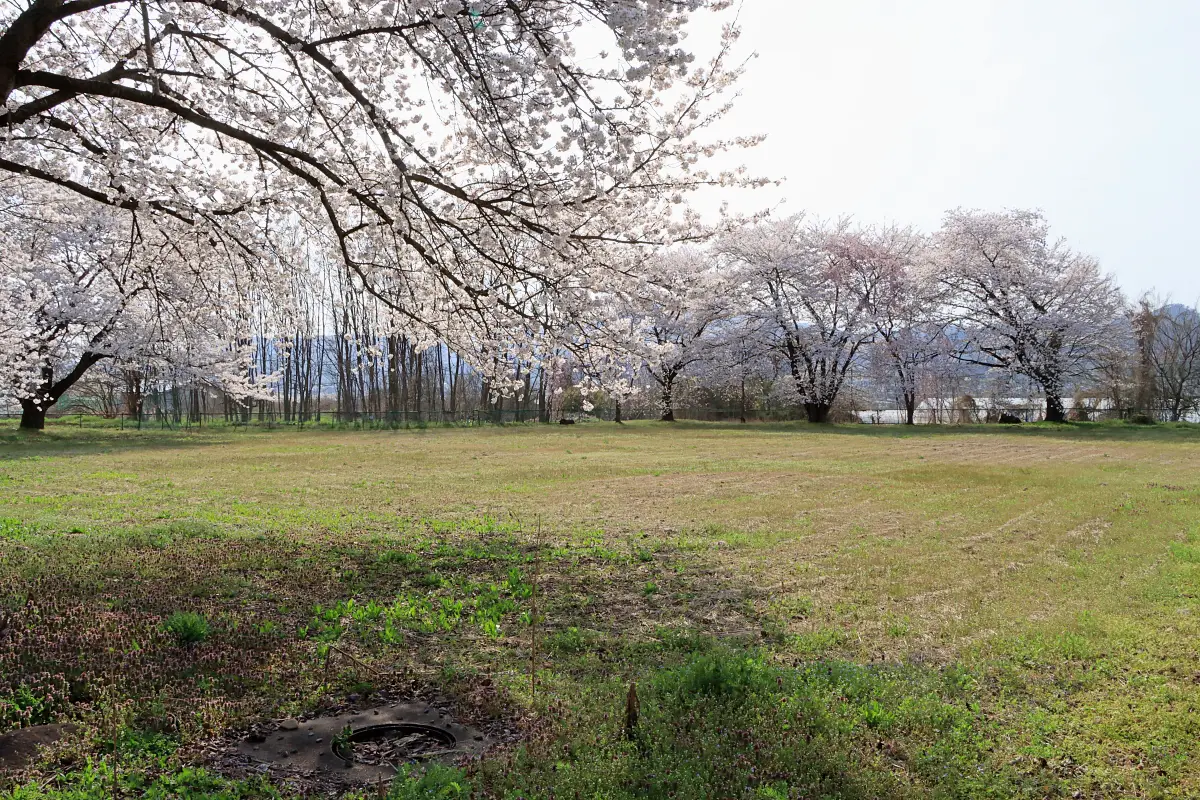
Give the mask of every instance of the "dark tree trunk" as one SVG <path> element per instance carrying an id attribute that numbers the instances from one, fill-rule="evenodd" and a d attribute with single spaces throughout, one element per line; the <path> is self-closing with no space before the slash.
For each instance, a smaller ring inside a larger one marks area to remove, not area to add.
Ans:
<path id="1" fill-rule="evenodd" d="M 520 417 L 520 421 L 524 422 L 531 408 L 532 376 L 532 370 L 527 370 L 524 377 L 522 403 L 517 407 L 521 410 Z"/>
<path id="2" fill-rule="evenodd" d="M 21 399 L 22 413 L 20 428 L 24 430 L 39 431 L 44 429 L 46 413 L 82 376 L 88 369 L 100 360 L 103 356 L 92 352 L 85 352 L 70 372 L 58 381 L 53 381 L 53 369 L 47 364 L 41 369 L 41 382 L 32 398 Z"/>
<path id="3" fill-rule="evenodd" d="M 804 405 L 806 415 L 808 422 L 813 423 L 822 424 L 828 422 L 830 407 L 830 403 L 818 402 L 805 402 Z"/>
<path id="4" fill-rule="evenodd" d="M 668 422 L 674 422 L 675 420 L 673 405 L 673 385 L 674 375 L 665 373 L 661 382 L 662 389 L 661 394 L 662 410 L 661 421 Z"/>
<path id="5" fill-rule="evenodd" d="M 43 430 L 45 426 L 46 410 L 44 406 L 40 408 L 33 400 L 21 400 L 22 413 L 19 427 L 23 430 L 38 431 Z"/>
<path id="6" fill-rule="evenodd" d="M 416 354 L 414 373 L 414 389 L 415 409 L 418 422 L 421 421 L 423 389 L 422 380 L 424 368 L 424 362 L 423 353 Z"/>
<path id="7" fill-rule="evenodd" d="M 1045 421 L 1059 423 L 1066 421 L 1066 417 L 1065 410 L 1062 398 L 1058 395 L 1053 393 L 1047 393 L 1046 398 L 1046 408 Z"/>
<path id="8" fill-rule="evenodd" d="M 615 400 L 615 411 L 614 422 L 617 424 L 623 424 L 620 400 Z"/>
<path id="9" fill-rule="evenodd" d="M 905 424 L 910 425 L 915 425 L 915 417 L 916 399 L 915 394 L 905 393 L 904 397 L 904 401 L 906 416 Z"/>
<path id="10" fill-rule="evenodd" d="M 446 403 L 446 378 L 443 366 L 442 347 L 439 343 L 437 350 L 437 370 L 438 382 L 439 404 L 439 413 L 443 419 L 447 411 Z"/>
<path id="11" fill-rule="evenodd" d="M 545 424 L 549 424 L 550 420 L 550 411 L 547 402 L 546 381 L 547 377 L 544 366 L 539 369 L 539 390 L 538 394 L 539 414 L 539 421 Z"/>

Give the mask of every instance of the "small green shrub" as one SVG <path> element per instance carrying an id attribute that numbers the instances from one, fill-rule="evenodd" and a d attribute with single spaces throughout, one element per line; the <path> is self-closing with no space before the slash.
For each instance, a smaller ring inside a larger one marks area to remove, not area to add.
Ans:
<path id="1" fill-rule="evenodd" d="M 592 637 L 573 626 L 563 630 L 557 631 L 548 637 L 547 645 L 551 652 L 566 654 L 580 653 L 589 648 Z"/>
<path id="2" fill-rule="evenodd" d="M 420 574 L 415 579 L 415 583 L 419 586 L 429 588 L 438 589 L 447 587 L 451 584 L 446 578 L 439 573 L 431 571 Z"/>
<path id="3" fill-rule="evenodd" d="M 1174 559 L 1187 563 L 1200 563 L 1200 545 L 1192 545 L 1175 542 L 1169 544 L 1169 549 Z"/>
<path id="4" fill-rule="evenodd" d="M 262 777 L 239 781 L 229 780 L 197 768 L 187 766 L 165 774 L 153 775 L 142 769 L 122 770 L 119 774 L 105 761 L 90 761 L 82 768 L 56 776 L 53 788 L 36 781 L 0 793 L 0 800 L 110 800 L 115 796 L 140 798 L 144 800 L 278 800 L 283 796 Z"/>
<path id="5" fill-rule="evenodd" d="M 380 563 L 398 564 L 407 569 L 418 569 L 422 564 L 424 559 L 419 555 L 415 553 L 404 551 L 388 550 L 379 555 L 378 559 Z"/>
<path id="6" fill-rule="evenodd" d="M 0 519 L 0 539 L 7 539 L 18 540 L 34 532 L 33 528 L 24 524 L 20 520 L 12 519 Z"/>
<path id="7" fill-rule="evenodd" d="M 178 742 L 168 735 L 152 730 L 144 730 L 136 727 L 124 726 L 119 730 L 115 739 L 107 738 L 101 740 L 101 752 L 118 753 L 127 757 L 136 756 L 155 758 L 170 756 L 178 750 Z"/>
<path id="8" fill-rule="evenodd" d="M 152 529 L 156 533 L 160 533 L 176 540 L 215 539 L 223 538 L 223 534 L 220 528 L 214 524 L 205 520 L 189 519 L 183 519 L 172 521 Z"/>
<path id="9" fill-rule="evenodd" d="M 656 688 L 664 694 L 687 703 L 700 698 L 740 701 L 760 690 L 769 689 L 771 684 L 770 670 L 760 658 L 756 656 L 720 651 L 699 656 L 682 668 L 662 674 L 655 681 Z"/>
<path id="10" fill-rule="evenodd" d="M 211 628 L 206 618 L 199 614 L 191 612 L 175 612 L 163 622 L 163 629 L 175 638 L 179 645 L 201 643 L 211 635 Z"/>
<path id="11" fill-rule="evenodd" d="M 464 800 L 472 796 L 472 787 L 463 770 L 450 767 L 435 763 L 431 763 L 423 770 L 405 765 L 393 781 L 388 796 L 389 800 Z"/>
<path id="12" fill-rule="evenodd" d="M 801 656 L 810 657 L 820 657 L 842 645 L 847 637 L 841 630 L 833 628 L 820 628 L 812 631 L 794 635 L 790 640 L 790 649 Z"/>
<path id="13" fill-rule="evenodd" d="M 351 738 L 353 731 L 351 726 L 347 724 L 332 738 L 331 743 L 334 753 L 340 757 L 349 760 L 353 760 L 353 742 Z"/>
<path id="14" fill-rule="evenodd" d="M 506 587 L 513 597 L 523 599 L 527 599 L 531 597 L 533 592 L 533 588 L 532 584 L 526 581 L 520 569 L 514 566 L 509 569 L 506 580 Z"/>

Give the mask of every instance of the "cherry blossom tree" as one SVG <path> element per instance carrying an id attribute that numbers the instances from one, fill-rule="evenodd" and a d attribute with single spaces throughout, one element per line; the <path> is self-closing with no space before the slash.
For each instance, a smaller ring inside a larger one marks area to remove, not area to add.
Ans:
<path id="1" fill-rule="evenodd" d="M 723 141 L 708 134 L 741 67 L 729 62 L 736 31 L 727 26 L 711 60 L 698 64 L 685 39 L 693 14 L 726 11 L 730 0 L 336 0 L 322 4 L 232 0 L 25 0 L 0 14 L 1 170 L 51 184 L 89 201 L 144 215 L 152 211 L 191 226 L 219 227 L 230 241 L 254 239 L 264 215 L 288 215 L 320 246 L 340 260 L 358 288 L 387 304 L 413 333 L 450 343 L 483 370 L 500 370 L 527 354 L 526 337 L 558 332 L 645 256 L 641 250 L 692 238 L 698 223 L 685 201 L 696 188 L 743 183 L 741 173 L 706 171 L 704 160 L 722 149 L 754 140 Z"/>
<path id="2" fill-rule="evenodd" d="M 625 306 L 609 306 L 610 316 L 598 325 L 596 315 L 591 315 L 586 326 L 567 353 L 576 360 L 581 374 L 577 386 L 586 398 L 604 394 L 614 402 L 614 423 L 623 424 L 623 411 L 631 400 L 641 392 L 642 387 L 638 379 L 643 363 L 636 345 L 644 334 L 633 316 L 624 312 Z M 586 410 L 591 410 L 592 404 L 589 398 Z"/>
<path id="3" fill-rule="evenodd" d="M 874 339 L 876 330 L 868 301 L 876 279 L 868 265 L 870 251 L 863 231 L 853 228 L 848 220 L 830 223 L 808 221 L 802 214 L 788 218 L 747 227 L 723 239 L 719 248 L 731 266 L 737 268 L 742 292 L 748 300 L 747 312 L 762 315 L 773 323 L 777 347 L 788 365 L 795 393 L 810 422 L 824 423 L 860 350 Z"/>
<path id="4" fill-rule="evenodd" d="M 255 275 L 262 253 L 249 254 L 214 230 L 205 231 L 149 209 L 124 212 L 93 203 L 81 214 L 78 200 L 65 191 L 34 181 L 13 178 L 0 183 L 0 338 L 0 373 L 22 407 L 21 428 L 43 429 L 47 411 L 101 360 L 178 365 L 207 380 L 249 395 L 255 390 L 246 383 L 250 344 L 243 327 L 256 291 Z"/>
<path id="5" fill-rule="evenodd" d="M 770 384 L 776 376 L 777 359 L 772 358 L 776 353 L 774 346 L 773 326 L 760 315 L 738 313 L 718 321 L 711 332 L 711 342 L 707 349 L 706 357 L 698 366 L 699 377 L 716 395 L 737 403 L 739 421 L 746 422 L 749 411 L 748 384 L 761 397 L 763 387 Z M 732 295 L 731 300 L 738 311 L 742 308 L 736 295 Z"/>
<path id="6" fill-rule="evenodd" d="M 635 330 L 641 331 L 641 339 L 635 343 L 635 349 L 641 355 L 646 371 L 658 387 L 662 421 L 674 422 L 676 382 L 694 365 L 707 357 L 714 344 L 712 334 L 716 324 L 732 312 L 730 284 L 707 252 L 694 246 L 659 256 L 648 268 L 645 282 L 632 302 L 630 312 Z"/>
<path id="7" fill-rule="evenodd" d="M 1046 421 L 1065 421 L 1064 395 L 1068 381 L 1085 376 L 1106 341 L 1116 337 L 1125 303 L 1111 276 L 1102 272 L 1094 258 L 1073 251 L 1061 240 L 1051 240 L 1048 224 L 1040 212 L 1017 210 L 994 212 L 958 209 L 947 214 L 937 239 L 945 299 L 967 336 L 957 356 L 965 361 L 1027 377 L 1045 394 Z"/>
<path id="8" fill-rule="evenodd" d="M 953 349 L 945 333 L 950 319 L 944 314 L 940 301 L 940 286 L 930 266 L 928 237 L 912 229 L 892 226 L 864 231 L 852 259 L 860 291 L 866 302 L 876 333 L 874 347 L 898 391 L 904 408 L 906 424 L 914 424 L 922 380 L 929 365 Z"/>

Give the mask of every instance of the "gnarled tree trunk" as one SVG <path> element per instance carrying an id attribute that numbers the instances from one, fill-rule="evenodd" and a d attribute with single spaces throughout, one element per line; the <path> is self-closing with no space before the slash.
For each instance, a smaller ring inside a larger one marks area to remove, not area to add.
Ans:
<path id="1" fill-rule="evenodd" d="M 822 424 L 828 422 L 829 413 L 831 408 L 831 404 L 827 402 L 805 402 L 804 405 L 806 415 L 808 422 Z"/>
<path id="2" fill-rule="evenodd" d="M 21 399 L 22 414 L 19 427 L 23 430 L 43 430 L 45 426 L 46 408 L 31 400 L 27 399 Z"/>
<path id="3" fill-rule="evenodd" d="M 1048 392 L 1046 395 L 1046 406 L 1045 421 L 1060 423 L 1066 421 L 1066 416 L 1064 403 L 1062 397 L 1055 393 Z"/>
<path id="4" fill-rule="evenodd" d="M 662 410 L 661 421 L 668 422 L 675 422 L 673 406 L 673 378 L 666 378 L 662 383 L 662 390 L 661 394 Z"/>
<path id="5" fill-rule="evenodd" d="M 41 380 L 30 397 L 20 399 L 22 414 L 20 429 L 30 431 L 44 430 L 46 413 L 83 375 L 88 369 L 105 356 L 93 352 L 85 352 L 67 375 L 57 381 L 53 380 L 53 369 L 48 363 L 41 368 Z"/>

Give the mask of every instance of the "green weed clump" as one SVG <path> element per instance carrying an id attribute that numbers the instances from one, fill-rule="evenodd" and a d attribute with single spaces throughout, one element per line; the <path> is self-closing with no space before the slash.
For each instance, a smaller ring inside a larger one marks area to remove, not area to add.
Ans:
<path id="1" fill-rule="evenodd" d="M 547 646 L 551 652 L 562 654 L 575 654 L 582 653 L 594 644 L 594 635 L 588 632 L 582 631 L 577 627 L 573 626 L 553 633 L 547 638 Z"/>
<path id="2" fill-rule="evenodd" d="M 67 682 L 62 677 L 43 674 L 16 685 L 4 692 L 0 686 L 0 733 L 9 728 L 16 728 L 44 724 L 54 721 L 70 704 L 70 691 Z"/>
<path id="3" fill-rule="evenodd" d="M 431 762 L 425 769 L 404 766 L 393 781 L 387 796 L 389 800 L 464 800 L 473 796 L 471 784 L 463 770 Z"/>
<path id="4" fill-rule="evenodd" d="M 179 645 L 188 645 L 202 642 L 209 638 L 211 631 L 210 625 L 205 617 L 193 612 L 175 612 L 164 621 L 163 629 L 174 638 Z"/>
<path id="5" fill-rule="evenodd" d="M 136 797 L 142 800 L 279 800 L 284 796 L 264 779 L 239 781 L 229 780 L 197 768 L 186 767 L 152 777 L 152 771 L 140 769 L 115 770 L 107 761 L 89 761 L 82 769 L 56 776 L 54 780 L 42 783 L 35 781 L 0 793 L 0 800 L 110 800 L 114 797 Z"/>

